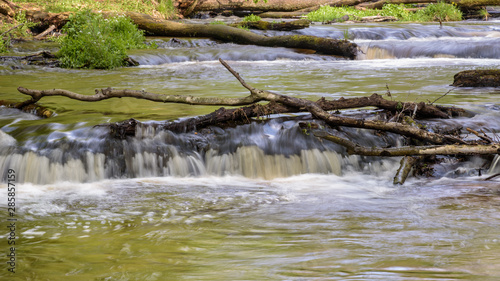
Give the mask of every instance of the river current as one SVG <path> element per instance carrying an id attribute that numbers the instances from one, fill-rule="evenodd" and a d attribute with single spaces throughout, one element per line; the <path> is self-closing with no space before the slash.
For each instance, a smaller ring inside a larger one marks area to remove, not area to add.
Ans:
<path id="1" fill-rule="evenodd" d="M 430 178 L 411 178 L 401 187 L 391 183 L 401 160 L 347 155 L 343 148 L 303 132 L 297 122 L 311 119 L 308 114 L 267 116 L 264 121 L 225 129 L 213 127 L 198 131 L 174 134 L 156 129 L 157 124 L 209 113 L 218 108 L 175 104 L 162 104 L 126 98 L 87 103 L 56 97 L 42 99 L 41 104 L 56 111 L 56 116 L 45 119 L 0 106 L 0 211 L 2 215 L 0 280 L 498 280 L 500 276 L 500 183 L 498 179 L 484 181 L 487 176 L 500 172 L 500 159 L 472 158 L 465 162 L 445 161 L 435 166 L 435 176 Z M 202 96 L 239 97 L 249 94 L 217 60 L 222 57 L 250 84 L 257 88 L 309 99 L 369 96 L 374 93 L 385 94 L 389 87 L 392 100 L 427 102 L 462 107 L 474 113 L 474 117 L 425 121 L 432 126 L 466 128 L 482 130 L 496 140 L 500 133 L 500 90 L 496 88 L 454 88 L 450 86 L 456 73 L 463 70 L 497 68 L 500 64 L 500 20 L 438 24 L 401 24 L 397 23 L 317 25 L 285 34 L 305 34 L 333 38 L 348 37 L 359 45 L 362 52 L 357 60 L 350 61 L 300 50 L 226 44 L 202 38 L 147 38 L 159 44 L 159 49 L 134 51 L 130 54 L 141 66 L 106 71 L 48 68 L 3 62 L 0 66 L 0 98 L 21 101 L 25 98 L 15 89 L 19 86 L 36 89 L 60 88 L 91 95 L 98 88 L 138 89 L 156 93 Z M 365 146 L 400 144 L 402 139 L 392 135 L 382 138 L 367 130 L 345 129 L 343 134 Z M 132 117 L 142 122 L 135 137 L 120 139 L 110 138 L 107 127 L 95 125 L 126 120 Z M 16 274 L 8 273 L 10 248 L 9 217 L 15 219 Z M 13 50 L 18 54 L 28 54 L 40 49 L 57 50 L 55 45 L 45 43 L 38 45 L 18 43 Z M 10 217 L 7 202 L 9 177 L 15 173 L 15 213 Z M 346 110 L 343 114 L 364 115 L 361 110 Z M 268 36 L 286 33 L 267 31 Z"/>

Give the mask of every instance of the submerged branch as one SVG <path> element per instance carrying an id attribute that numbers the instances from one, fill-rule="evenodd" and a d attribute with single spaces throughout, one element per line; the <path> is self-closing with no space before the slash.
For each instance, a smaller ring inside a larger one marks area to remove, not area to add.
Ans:
<path id="1" fill-rule="evenodd" d="M 464 141 L 458 138 L 443 135 L 430 132 L 411 126 L 395 122 L 376 121 L 346 117 L 341 117 L 331 114 L 324 110 L 315 102 L 303 99 L 283 95 L 263 90 L 257 89 L 251 86 L 242 79 L 237 72 L 232 69 L 224 60 L 220 59 L 219 60 L 228 71 L 230 71 L 241 84 L 250 91 L 252 95 L 260 97 L 265 100 L 278 102 L 288 106 L 301 108 L 305 108 L 314 116 L 327 122 L 327 124 L 334 126 L 342 126 L 372 129 L 383 130 L 422 140 L 424 140 L 434 144 L 455 143 L 465 143 Z"/>
<path id="2" fill-rule="evenodd" d="M 500 144 L 482 145 L 470 145 L 466 144 L 460 145 L 443 145 L 421 146 L 409 146 L 393 148 L 371 148 L 359 145 L 349 140 L 320 131 L 321 132 L 314 132 L 315 136 L 334 142 L 346 148 L 349 154 L 353 154 L 367 156 L 383 156 L 387 157 L 404 156 L 429 155 L 481 155 L 500 154 Z"/>

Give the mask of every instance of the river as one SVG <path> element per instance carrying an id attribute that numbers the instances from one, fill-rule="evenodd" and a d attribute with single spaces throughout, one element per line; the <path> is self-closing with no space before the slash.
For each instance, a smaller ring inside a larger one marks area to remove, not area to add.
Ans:
<path id="1" fill-rule="evenodd" d="M 435 176 L 431 178 L 410 178 L 402 187 L 391 184 L 400 159 L 348 156 L 342 148 L 302 132 L 297 120 L 309 120 L 308 114 L 269 116 L 266 121 L 223 130 L 218 128 L 178 134 L 156 130 L 155 123 L 209 113 L 218 108 L 172 104 L 162 104 L 126 98 L 87 103 L 51 96 L 42 100 L 42 104 L 56 111 L 56 117 L 42 119 L 12 109 L 0 108 L 0 210 L 2 219 L 0 280 L 498 280 L 500 276 L 500 187 L 498 179 L 483 181 L 487 175 L 500 172 L 500 159 L 490 162 L 477 158 L 458 163 L 447 160 L 435 166 Z M 240 97 L 249 94 L 217 60 L 222 57 L 253 87 L 309 99 L 369 96 L 373 93 L 385 94 L 388 86 L 394 100 L 437 103 L 465 108 L 475 113 L 475 117 L 425 121 L 430 125 L 482 129 L 497 140 L 500 133 L 500 90 L 496 88 L 452 88 L 453 75 L 462 70 L 496 68 L 500 65 L 500 20 L 484 22 L 471 21 L 445 24 L 404 24 L 394 23 L 315 25 L 303 30 L 287 33 L 339 38 L 347 36 L 359 45 L 363 53 L 358 60 L 350 61 L 300 50 L 224 44 L 201 38 L 147 38 L 157 42 L 160 49 L 132 51 L 130 55 L 142 65 L 138 67 L 110 70 L 72 70 L 5 63 L 0 64 L 0 95 L 2 99 L 23 100 L 17 86 L 38 89 L 60 88 L 91 95 L 96 88 L 141 89 L 151 92 L 200 96 Z M 130 119 L 144 121 L 136 137 L 120 140 L 110 138 L 106 127 L 94 125 Z M 395 135 L 382 138 L 364 130 L 347 129 L 343 132 L 359 143 L 370 146 L 401 142 Z M 9 218 L 15 219 L 15 274 L 8 273 L 9 236 Z M 31 53 L 38 49 L 57 50 L 53 44 L 18 43 L 13 50 L 18 54 Z M 15 212 L 10 218 L 7 203 L 8 175 L 15 174 Z M 344 114 L 362 115 L 360 110 L 345 110 Z"/>

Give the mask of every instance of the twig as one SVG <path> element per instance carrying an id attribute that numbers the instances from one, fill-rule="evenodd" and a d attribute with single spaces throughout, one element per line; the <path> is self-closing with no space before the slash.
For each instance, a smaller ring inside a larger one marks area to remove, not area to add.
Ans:
<path id="1" fill-rule="evenodd" d="M 444 94 L 439 97 L 429 104 L 432 105 L 440 99 L 447 95 L 449 93 L 453 90 L 455 89 L 451 89 L 449 90 Z"/>
<path id="2" fill-rule="evenodd" d="M 466 128 L 467 131 L 474 134 L 475 135 L 481 139 L 484 140 L 489 143 L 494 143 L 494 141 L 490 138 L 483 132 L 483 135 L 480 135 L 479 132 L 476 131 L 470 128 Z"/>
<path id="3" fill-rule="evenodd" d="M 496 173 L 498 174 L 495 174 L 491 176 L 484 179 L 484 181 L 487 181 L 499 176 L 500 176 L 500 173 Z"/>
<path id="4" fill-rule="evenodd" d="M 22 24 L 19 24 L 2 33 L 0 36 L 1 37 L 2 37 L 11 31 L 23 25 L 24 25 L 24 23 L 20 23 Z"/>

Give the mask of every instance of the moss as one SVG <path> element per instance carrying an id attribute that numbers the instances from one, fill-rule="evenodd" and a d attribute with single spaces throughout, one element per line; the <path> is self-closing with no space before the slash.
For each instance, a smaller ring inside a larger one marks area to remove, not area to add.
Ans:
<path id="1" fill-rule="evenodd" d="M 454 82 L 451 86 L 464 87 L 500 87 L 500 70 L 491 69 L 489 70 L 472 70 L 464 71 L 457 73 L 454 77 Z"/>

